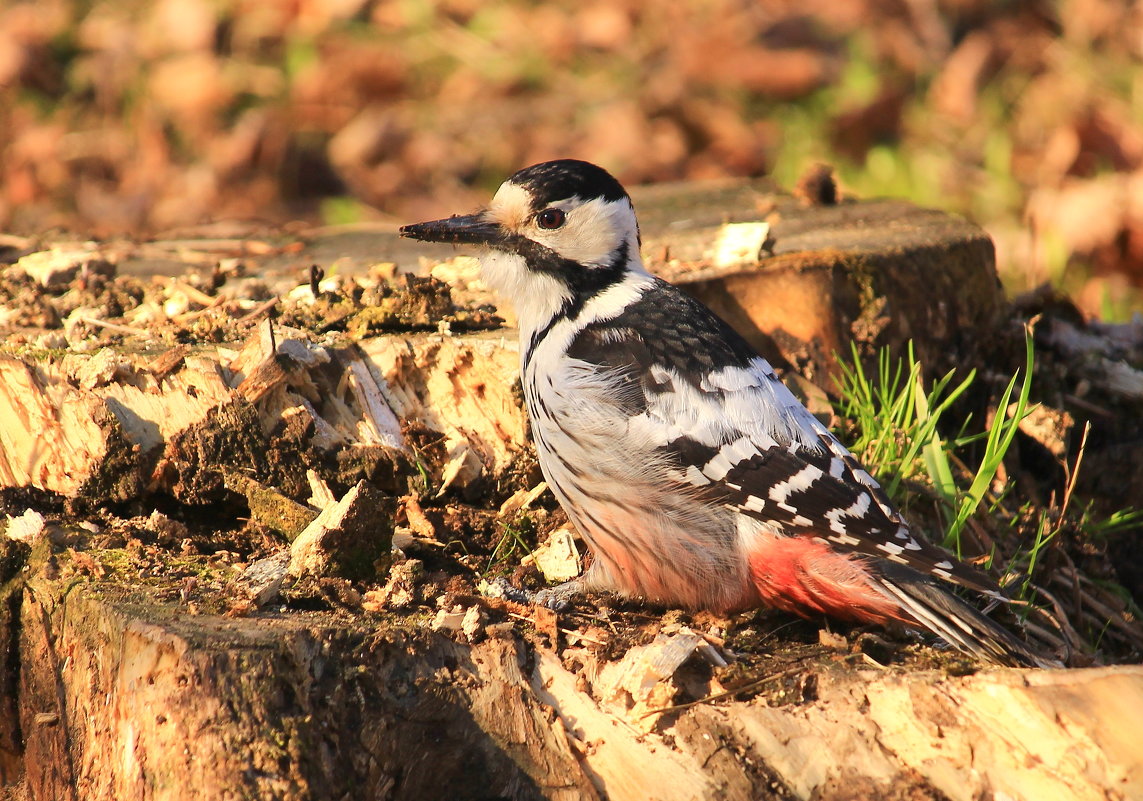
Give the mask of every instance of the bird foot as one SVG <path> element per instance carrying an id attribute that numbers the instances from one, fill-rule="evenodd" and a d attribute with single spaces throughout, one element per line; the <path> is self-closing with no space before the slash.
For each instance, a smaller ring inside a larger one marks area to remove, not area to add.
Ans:
<path id="1" fill-rule="evenodd" d="M 572 600 L 577 596 L 583 595 L 586 591 L 586 583 L 582 576 L 552 587 L 536 592 L 532 603 L 558 612 L 566 610 L 570 605 Z"/>
<path id="2" fill-rule="evenodd" d="M 482 589 L 482 593 L 491 597 L 499 597 L 512 602 L 524 605 L 532 605 L 536 593 L 515 587 L 505 577 L 498 577 L 487 583 L 487 588 Z"/>
<path id="3" fill-rule="evenodd" d="M 585 593 L 587 589 L 583 576 L 570 581 L 534 592 L 515 587 L 502 576 L 490 582 L 491 593 L 519 604 L 542 606 L 557 612 L 566 610 L 574 598 Z"/>

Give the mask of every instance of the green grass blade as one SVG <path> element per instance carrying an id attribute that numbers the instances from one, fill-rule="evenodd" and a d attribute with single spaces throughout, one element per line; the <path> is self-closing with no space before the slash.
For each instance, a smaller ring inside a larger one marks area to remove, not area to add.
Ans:
<path id="1" fill-rule="evenodd" d="M 1029 412 L 1028 403 L 1030 395 L 1034 356 L 1034 348 L 1031 334 L 1026 331 L 1026 362 L 1019 395 L 1013 415 L 1007 414 L 1010 399 L 1017 381 L 1021 378 L 1018 372 L 1009 382 L 997 406 L 997 412 L 988 433 L 983 458 L 971 485 L 962 498 L 956 515 L 944 539 L 945 546 L 953 548 L 959 553 L 960 535 L 969 518 L 981 504 L 1018 430 L 1020 423 Z"/>

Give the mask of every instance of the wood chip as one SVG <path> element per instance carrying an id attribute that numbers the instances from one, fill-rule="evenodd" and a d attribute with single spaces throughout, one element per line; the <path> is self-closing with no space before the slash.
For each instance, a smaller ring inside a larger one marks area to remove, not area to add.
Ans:
<path id="1" fill-rule="evenodd" d="M 499 515 L 503 517 L 512 513 L 529 508 L 548 488 L 547 481 L 542 481 L 533 488 L 526 490 L 522 489 L 517 491 L 502 504 L 499 510 Z"/>
<path id="2" fill-rule="evenodd" d="M 164 379 L 177 370 L 183 365 L 186 356 L 190 350 L 189 346 L 185 344 L 178 344 L 160 354 L 149 363 L 146 368 L 152 375 L 156 381 L 161 383 Z"/>
<path id="3" fill-rule="evenodd" d="M 538 632 L 547 636 L 550 647 L 554 648 L 558 646 L 559 636 L 558 616 L 556 612 L 544 606 L 535 605 L 532 609 L 533 618 L 535 627 Z"/>
<path id="4" fill-rule="evenodd" d="M 400 500 L 400 508 L 404 513 L 410 529 L 416 537 L 441 545 L 436 527 L 425 514 L 418 500 L 413 496 L 406 496 Z"/>
<path id="5" fill-rule="evenodd" d="M 313 468 L 306 470 L 307 481 L 309 485 L 311 494 L 309 501 L 310 505 L 319 510 L 323 510 L 335 503 L 337 500 L 329 486 Z"/>
<path id="6" fill-rule="evenodd" d="M 7 516 L 4 533 L 9 539 L 30 544 L 34 544 L 43 537 L 46 529 L 46 523 L 43 515 L 32 509 L 27 509 L 23 514 L 16 516 Z"/>
<path id="7" fill-rule="evenodd" d="M 361 409 L 363 417 L 359 430 L 363 442 L 381 444 L 404 452 L 406 447 L 399 420 L 387 399 L 382 385 L 374 376 L 361 358 L 355 358 L 346 365 L 348 369 L 349 386 Z"/>
<path id="8" fill-rule="evenodd" d="M 677 690 L 672 681 L 675 673 L 701 646 L 707 645 L 701 635 L 686 627 L 681 627 L 678 632 L 672 634 L 660 633 L 649 645 L 632 647 L 622 659 L 604 666 L 595 685 L 597 695 L 604 704 L 626 715 L 630 722 L 649 732 L 657 722 L 658 715 L 646 714 L 652 710 L 670 706 Z"/>
<path id="9" fill-rule="evenodd" d="M 290 575 L 335 576 L 352 579 L 372 578 L 376 573 L 375 562 L 390 550 L 396 501 L 380 492 L 364 481 L 360 482 L 337 503 L 323 510 L 291 545 Z"/>
<path id="10" fill-rule="evenodd" d="M 714 267 L 721 268 L 743 265 L 757 264 L 760 260 L 769 235 L 770 227 L 766 222 L 724 224 L 719 231 L 713 250 L 711 261 Z"/>
<path id="11" fill-rule="evenodd" d="M 563 582 L 574 578 L 582 572 L 581 558 L 570 526 L 563 526 L 551 532 L 547 540 L 535 549 L 531 555 L 537 567 L 548 582 Z"/>
<path id="12" fill-rule="evenodd" d="M 287 577 L 291 554 L 290 549 L 284 548 L 276 553 L 252 562 L 234 582 L 236 588 L 249 598 L 256 607 L 262 607 L 272 602 L 277 598 L 281 588 Z"/>

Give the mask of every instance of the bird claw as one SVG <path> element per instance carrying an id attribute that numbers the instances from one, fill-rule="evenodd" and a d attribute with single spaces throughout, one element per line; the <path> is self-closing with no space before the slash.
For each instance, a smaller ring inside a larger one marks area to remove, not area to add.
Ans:
<path id="1" fill-rule="evenodd" d="M 555 586 L 538 591 L 532 602 L 557 612 L 561 612 L 569 608 L 573 599 L 590 591 L 599 589 L 595 581 L 591 570 L 578 577 Z"/>
<path id="2" fill-rule="evenodd" d="M 555 612 L 561 612 L 565 610 L 570 606 L 571 596 L 572 594 L 565 591 L 561 591 L 564 585 L 560 585 L 556 587 L 544 589 L 537 592 L 533 595 L 532 603 L 549 609 Z"/>
<path id="3" fill-rule="evenodd" d="M 506 578 L 498 577 L 490 582 L 490 587 L 492 594 L 510 601 L 524 605 L 535 605 L 544 607 L 556 612 L 561 612 L 567 609 L 570 605 L 572 598 L 582 592 L 580 584 L 573 580 L 553 587 L 534 592 L 514 587 Z"/>

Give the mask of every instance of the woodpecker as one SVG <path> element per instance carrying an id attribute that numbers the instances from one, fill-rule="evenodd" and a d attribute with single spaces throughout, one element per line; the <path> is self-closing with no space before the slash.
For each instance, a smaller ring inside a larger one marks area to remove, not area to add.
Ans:
<path id="1" fill-rule="evenodd" d="M 829 430 L 805 409 L 765 361 L 729 326 L 699 302 L 646 270 L 640 255 L 641 237 L 632 201 L 620 183 L 601 167 L 573 159 L 536 164 L 511 175 L 482 212 L 401 227 L 401 234 L 412 239 L 477 246 L 485 282 L 515 306 L 519 327 L 522 385 L 539 462 L 553 493 L 595 556 L 583 576 L 538 594 L 537 601 L 558 607 L 580 593 L 607 591 L 722 613 L 768 605 L 806 617 L 827 616 L 865 623 L 896 623 L 933 632 L 963 652 L 999 665 L 1052 665 L 1015 636 L 945 589 L 949 583 L 1002 599 L 998 585 L 913 532 L 875 480 Z"/>

